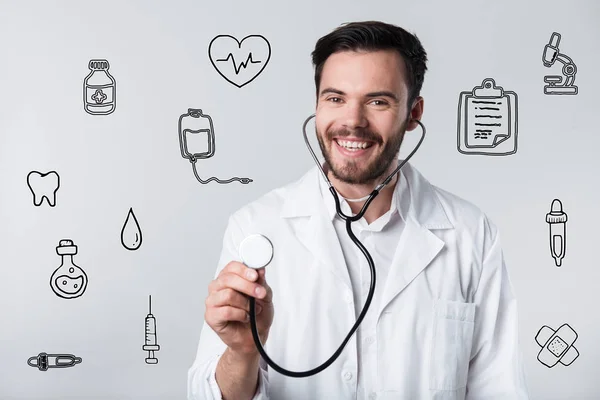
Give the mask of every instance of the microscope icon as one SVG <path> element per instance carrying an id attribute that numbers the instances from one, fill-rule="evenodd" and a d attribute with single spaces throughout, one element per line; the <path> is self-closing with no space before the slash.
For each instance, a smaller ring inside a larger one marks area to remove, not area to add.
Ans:
<path id="1" fill-rule="evenodd" d="M 544 82 L 549 84 L 544 86 L 544 93 L 550 95 L 560 95 L 567 94 L 576 95 L 578 92 L 578 87 L 573 84 L 575 80 L 575 76 L 577 69 L 571 58 L 561 53 L 558 48 L 561 36 L 558 32 L 553 32 L 549 42 L 545 47 L 542 57 L 543 66 L 550 68 L 555 62 L 557 60 L 564 64 L 562 70 L 563 76 L 553 75 L 548 75 L 544 77 Z"/>

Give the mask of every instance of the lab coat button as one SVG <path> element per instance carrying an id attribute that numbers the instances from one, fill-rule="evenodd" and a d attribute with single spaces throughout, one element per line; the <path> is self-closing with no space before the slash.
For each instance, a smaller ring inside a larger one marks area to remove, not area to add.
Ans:
<path id="1" fill-rule="evenodd" d="M 345 372 L 344 374 L 344 378 L 347 380 L 351 380 L 352 378 L 352 373 L 350 372 Z"/>
<path id="2" fill-rule="evenodd" d="M 369 394 L 369 400 L 373 400 L 376 399 L 377 395 L 375 392 L 373 392 Z"/>
<path id="3" fill-rule="evenodd" d="M 374 342 L 374 338 L 372 336 L 367 338 L 366 339 L 366 343 L 368 344 L 372 344 Z"/>

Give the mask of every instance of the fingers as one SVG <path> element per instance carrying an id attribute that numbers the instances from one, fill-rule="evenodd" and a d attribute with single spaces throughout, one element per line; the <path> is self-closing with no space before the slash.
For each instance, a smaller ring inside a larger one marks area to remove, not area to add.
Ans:
<path id="1" fill-rule="evenodd" d="M 229 288 L 225 288 L 212 294 L 207 298 L 206 303 L 206 307 L 216 307 L 229 306 L 242 309 L 249 312 L 249 298 L 243 294 L 233 289 Z"/>
<path id="2" fill-rule="evenodd" d="M 249 314 L 242 309 L 228 306 L 224 306 L 222 307 L 218 307 L 216 310 L 217 317 L 222 321 L 234 321 L 245 322 L 249 321 Z"/>
<path id="3" fill-rule="evenodd" d="M 214 324 L 232 321 L 250 322 L 250 304 L 249 297 L 230 288 L 227 288 L 222 290 L 215 292 L 208 296 L 205 302 L 207 312 L 204 317 L 209 316 L 210 322 Z M 260 304 L 256 303 L 255 315 L 260 315 L 263 308 Z"/>
<path id="4" fill-rule="evenodd" d="M 205 319 L 210 326 L 218 332 L 226 327 L 228 322 L 235 321 L 250 323 L 250 296 L 265 302 L 271 302 L 272 296 L 271 288 L 266 284 L 264 268 L 258 271 L 236 261 L 230 261 L 209 285 L 209 293 L 205 301 L 206 306 Z M 255 315 L 260 315 L 264 307 L 257 301 L 255 305 Z M 257 293 L 256 288 L 262 290 Z"/>
<path id="5" fill-rule="evenodd" d="M 273 295 L 271 287 L 267 284 L 266 279 L 266 268 L 262 268 L 258 270 L 258 278 L 257 283 L 266 289 L 266 295 L 260 299 L 264 302 L 269 303 L 273 302 L 272 301 L 272 295 Z"/>
<path id="6" fill-rule="evenodd" d="M 209 293 L 211 294 L 226 288 L 230 288 L 247 295 L 259 299 L 263 299 L 268 295 L 269 289 L 264 280 L 264 271 L 262 282 L 256 282 L 259 278 L 260 272 L 248 267 L 241 263 L 232 261 L 222 270 L 217 278 L 209 284 Z"/>

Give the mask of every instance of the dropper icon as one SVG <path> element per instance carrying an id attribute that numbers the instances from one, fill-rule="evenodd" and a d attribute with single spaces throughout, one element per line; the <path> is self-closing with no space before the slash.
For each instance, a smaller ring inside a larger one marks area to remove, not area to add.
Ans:
<path id="1" fill-rule="evenodd" d="M 566 228 L 567 214 L 563 212 L 562 204 L 560 200 L 554 199 L 551 205 L 551 211 L 546 214 L 546 221 L 549 225 L 550 239 L 550 248 L 551 254 L 555 261 L 556 266 L 560 267 L 566 252 Z"/>

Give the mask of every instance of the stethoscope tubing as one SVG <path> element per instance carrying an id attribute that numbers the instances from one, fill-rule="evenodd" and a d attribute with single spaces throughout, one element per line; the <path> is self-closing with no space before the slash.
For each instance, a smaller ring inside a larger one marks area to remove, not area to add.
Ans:
<path id="1" fill-rule="evenodd" d="M 400 169 L 415 153 L 420 146 L 424 139 L 426 131 L 425 126 L 418 120 L 414 120 L 422 127 L 422 134 L 420 140 L 412 151 L 384 181 L 375 188 L 368 198 L 358 214 L 354 216 L 347 216 L 342 212 L 340 202 L 336 191 L 326 175 L 308 140 L 306 132 L 306 126 L 309 120 L 317 115 L 313 114 L 305 120 L 303 127 L 303 132 L 306 144 L 324 178 L 328 184 L 336 205 L 336 211 L 338 216 L 346 221 L 346 229 L 349 236 L 364 255 L 369 265 L 371 273 L 371 283 L 365 304 L 359 316 L 348 334 L 340 346 L 332 356 L 321 365 L 310 370 L 300 372 L 290 371 L 279 366 L 267 355 L 261 343 L 256 324 L 255 305 L 255 298 L 250 295 L 250 319 L 251 329 L 255 343 L 259 353 L 271 368 L 281 374 L 291 377 L 306 377 L 314 375 L 322 371 L 328 367 L 337 359 L 352 336 L 364 318 L 373 298 L 376 282 L 376 272 L 374 263 L 370 254 L 364 246 L 353 233 L 351 227 L 351 223 L 362 218 L 372 200 L 378 195 L 382 188 L 390 182 L 393 177 Z"/>

